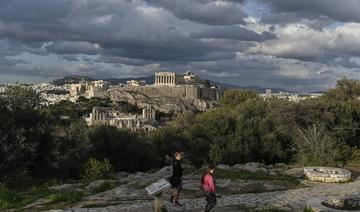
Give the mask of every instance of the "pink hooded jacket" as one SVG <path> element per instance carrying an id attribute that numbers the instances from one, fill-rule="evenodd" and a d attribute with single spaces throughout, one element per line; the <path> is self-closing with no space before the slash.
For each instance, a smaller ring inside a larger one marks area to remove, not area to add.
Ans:
<path id="1" fill-rule="evenodd" d="M 203 186 L 203 190 L 206 192 L 211 192 L 215 193 L 215 183 L 212 175 L 210 174 L 206 174 L 204 178 Z"/>

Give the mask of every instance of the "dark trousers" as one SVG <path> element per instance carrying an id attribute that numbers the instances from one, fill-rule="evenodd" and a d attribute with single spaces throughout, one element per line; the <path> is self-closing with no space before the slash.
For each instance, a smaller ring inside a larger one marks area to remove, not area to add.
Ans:
<path id="1" fill-rule="evenodd" d="M 216 197 L 215 193 L 211 192 L 206 192 L 205 194 L 205 198 L 207 203 L 205 207 L 205 212 L 209 212 L 211 209 L 215 207 L 216 203 Z"/>

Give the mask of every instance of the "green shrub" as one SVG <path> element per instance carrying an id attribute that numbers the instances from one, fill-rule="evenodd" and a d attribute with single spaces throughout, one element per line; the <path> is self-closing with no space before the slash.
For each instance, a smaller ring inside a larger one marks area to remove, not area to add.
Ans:
<path id="1" fill-rule="evenodd" d="M 48 197 L 51 201 L 51 203 L 66 202 L 75 203 L 80 201 L 83 194 L 82 192 L 74 190 L 69 190 L 71 191 L 65 191 L 53 194 Z"/>
<path id="2" fill-rule="evenodd" d="M 22 203 L 24 200 L 24 198 L 19 195 L 15 192 L 9 190 L 3 186 L 0 186 L 0 209 L 8 209 L 17 207 L 22 204 Z"/>
<path id="3" fill-rule="evenodd" d="M 298 164 L 304 166 L 310 165 L 327 166 L 334 166 L 342 160 L 345 153 L 344 153 L 343 149 L 347 149 L 346 146 L 338 142 L 325 130 L 324 126 L 318 126 L 314 124 L 314 125 L 305 129 L 299 129 L 298 132 L 293 141 L 293 146 L 292 146 L 296 153 L 295 155 L 295 159 Z"/>
<path id="4" fill-rule="evenodd" d="M 84 172 L 83 177 L 84 181 L 89 182 L 105 177 L 105 176 L 113 171 L 113 168 L 108 159 L 104 159 L 103 161 L 99 161 L 93 158 L 90 158 L 86 163 L 83 168 Z"/>

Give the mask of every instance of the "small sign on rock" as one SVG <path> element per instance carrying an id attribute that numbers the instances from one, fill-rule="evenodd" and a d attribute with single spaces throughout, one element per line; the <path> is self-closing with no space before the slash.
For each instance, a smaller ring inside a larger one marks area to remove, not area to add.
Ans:
<path id="1" fill-rule="evenodd" d="M 171 184 L 166 180 L 162 178 L 163 179 L 161 179 L 154 183 L 146 187 L 145 189 L 148 193 L 149 195 L 153 195 L 152 196 L 162 192 L 165 190 L 169 189 L 171 186 Z"/>

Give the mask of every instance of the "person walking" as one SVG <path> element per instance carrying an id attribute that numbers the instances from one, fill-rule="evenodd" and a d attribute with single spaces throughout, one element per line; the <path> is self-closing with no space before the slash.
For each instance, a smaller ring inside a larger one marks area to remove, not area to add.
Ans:
<path id="1" fill-rule="evenodd" d="M 176 189 L 170 197 L 169 201 L 175 205 L 176 206 L 181 206 L 183 205 L 179 203 L 180 192 L 182 191 L 182 184 L 183 170 L 181 161 L 183 156 L 182 157 L 182 153 L 180 151 L 176 151 L 174 155 L 174 159 L 172 163 L 173 174 L 172 175 L 170 178 L 171 189 L 172 188 Z"/>
<path id="2" fill-rule="evenodd" d="M 208 170 L 205 170 L 201 178 L 201 182 L 207 204 L 206 204 L 204 212 L 208 212 L 213 208 L 215 207 L 216 203 L 216 183 L 213 175 L 214 173 L 214 165 L 209 165 L 207 169 Z"/>

